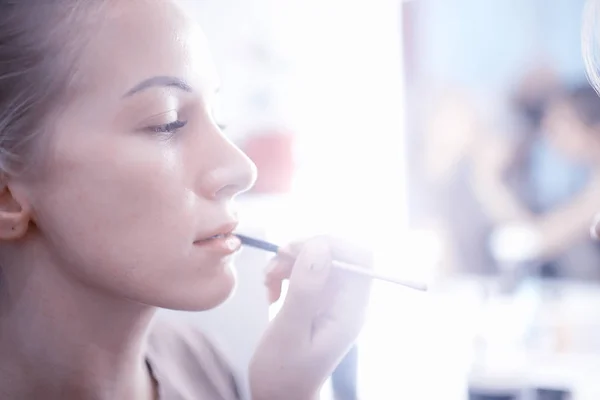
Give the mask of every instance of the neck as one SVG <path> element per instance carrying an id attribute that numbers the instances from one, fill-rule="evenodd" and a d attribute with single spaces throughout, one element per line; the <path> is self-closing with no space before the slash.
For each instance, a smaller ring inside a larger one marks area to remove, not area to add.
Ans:
<path id="1" fill-rule="evenodd" d="M 122 299 L 116 299 L 61 273 L 51 265 L 30 260 L 2 271 L 0 290 L 0 397 L 4 399 L 60 399 L 83 398 L 98 400 L 111 399 L 152 399 L 152 384 L 144 359 L 146 333 L 155 309 Z"/>

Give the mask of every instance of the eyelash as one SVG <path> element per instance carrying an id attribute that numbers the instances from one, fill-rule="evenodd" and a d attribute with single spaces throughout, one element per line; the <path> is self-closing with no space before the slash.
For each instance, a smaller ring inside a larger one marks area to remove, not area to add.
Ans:
<path id="1" fill-rule="evenodd" d="M 178 133 L 176 132 L 187 125 L 187 121 L 181 120 L 177 120 L 163 125 L 154 126 L 149 128 L 153 133 L 170 134 Z M 226 130 L 228 126 L 225 124 L 217 124 L 218 128 L 222 131 Z"/>
<path id="2" fill-rule="evenodd" d="M 187 122 L 188 121 L 179 120 L 178 120 L 162 125 L 150 127 L 150 130 L 155 133 L 173 134 L 175 133 L 180 129 L 186 126 Z"/>

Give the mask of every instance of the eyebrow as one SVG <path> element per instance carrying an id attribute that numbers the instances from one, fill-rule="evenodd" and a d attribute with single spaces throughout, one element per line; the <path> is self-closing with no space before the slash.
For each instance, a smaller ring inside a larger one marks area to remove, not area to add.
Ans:
<path id="1" fill-rule="evenodd" d="M 123 97 L 128 97 L 153 87 L 172 87 L 180 89 L 187 92 L 192 92 L 191 86 L 181 79 L 173 76 L 156 76 L 147 79 L 139 83 L 127 92 L 125 94 Z"/>

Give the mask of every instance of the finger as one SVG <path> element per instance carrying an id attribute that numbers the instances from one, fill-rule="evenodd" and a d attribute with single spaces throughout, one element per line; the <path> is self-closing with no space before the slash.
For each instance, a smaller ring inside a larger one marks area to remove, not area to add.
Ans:
<path id="1" fill-rule="evenodd" d="M 281 247 L 278 255 L 271 260 L 265 271 L 265 284 L 268 290 L 268 296 L 271 304 L 279 300 L 281 293 L 283 280 L 290 278 L 295 260 L 297 256 L 301 251 L 306 241 L 296 241 L 284 247 Z M 348 262 L 354 265 L 370 268 L 372 264 L 372 252 L 360 247 L 336 238 L 330 237 L 322 237 L 321 240 L 326 240 L 330 245 L 331 252 L 335 259 Z"/>
<path id="2" fill-rule="evenodd" d="M 350 337 L 356 336 L 360 330 L 364 322 L 369 301 L 372 284 L 371 279 L 353 274 L 349 274 L 344 271 L 336 271 L 336 283 L 338 284 L 335 298 L 328 312 L 332 314 L 338 322 L 339 332 L 331 331 L 331 334 L 336 335 L 341 339 L 345 336 Z"/>
<path id="3" fill-rule="evenodd" d="M 374 256 L 372 251 L 356 244 L 348 242 L 339 238 L 333 237 L 328 237 L 328 241 L 330 244 L 333 259 L 358 266 L 370 268 L 373 266 Z"/>
<path id="4" fill-rule="evenodd" d="M 272 304 L 278 301 L 281 295 L 283 280 L 288 279 L 292 270 L 293 260 L 287 257 L 276 256 L 270 261 L 265 269 L 265 276 L 264 283 L 267 289 L 269 302 Z"/>
<path id="5" fill-rule="evenodd" d="M 333 236 L 322 236 L 322 238 L 328 242 L 331 251 L 332 259 L 348 263 L 354 265 L 368 268 L 372 268 L 374 260 L 374 255 L 372 251 L 364 247 Z M 283 258 L 287 257 L 291 259 L 295 259 L 302 249 L 304 245 L 309 240 L 302 240 L 293 242 L 284 247 L 281 247 L 278 254 Z"/>
<path id="6" fill-rule="evenodd" d="M 297 240 L 288 244 L 284 246 L 280 247 L 278 254 L 282 256 L 287 256 L 295 259 L 302 250 L 305 245 L 310 239 L 310 238 L 303 239 Z"/>
<path id="7" fill-rule="evenodd" d="M 322 363 L 335 362 L 332 358 L 346 351 L 357 338 L 365 322 L 367 309 L 369 281 L 356 276 L 349 276 L 341 271 L 333 270 L 328 282 L 323 301 L 323 305 L 313 322 L 313 327 L 310 336 L 310 341 L 315 351 L 314 355 L 318 354 Z"/>
<path id="8" fill-rule="evenodd" d="M 268 298 L 269 304 L 273 304 L 279 300 L 281 296 L 282 288 L 282 281 L 272 281 L 274 282 L 265 283 L 265 284 L 267 288 Z"/>
<path id="9" fill-rule="evenodd" d="M 308 241 L 298 255 L 292 269 L 287 297 L 281 311 L 284 318 L 289 318 L 289 323 L 310 329 L 311 325 L 310 322 L 319 309 L 321 302 L 323 289 L 326 283 L 331 270 L 331 251 L 326 239 L 322 237 Z"/>
<path id="10" fill-rule="evenodd" d="M 268 264 L 264 271 L 265 275 L 265 283 L 276 281 L 281 281 L 289 278 L 292 268 L 294 260 L 290 258 L 275 256 Z"/>

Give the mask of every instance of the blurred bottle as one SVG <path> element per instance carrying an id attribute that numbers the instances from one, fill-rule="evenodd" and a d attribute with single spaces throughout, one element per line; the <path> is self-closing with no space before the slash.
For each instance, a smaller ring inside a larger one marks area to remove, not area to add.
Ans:
<path id="1" fill-rule="evenodd" d="M 538 388 L 535 392 L 534 400 L 570 400 L 572 397 L 571 392 L 565 389 L 554 389 Z"/>
<path id="2" fill-rule="evenodd" d="M 481 393 L 476 392 L 478 391 L 474 391 L 469 393 L 469 400 L 519 400 L 519 397 L 518 393 L 499 394 Z"/>
<path id="3" fill-rule="evenodd" d="M 531 335 L 532 325 L 541 303 L 538 292 L 528 284 L 527 275 L 530 263 L 539 254 L 539 238 L 534 230 L 525 224 L 510 224 L 497 229 L 492 235 L 489 242 L 490 250 L 499 267 L 499 274 L 488 286 L 484 298 L 479 330 L 474 341 L 473 361 L 469 379 L 471 389 L 473 393 L 472 399 L 520 399 L 519 395 L 529 386 L 529 376 L 528 339 Z"/>
<path id="4" fill-rule="evenodd" d="M 498 279 L 493 283 L 485 300 L 481 329 L 475 342 L 475 355 L 471 380 L 480 384 L 487 382 L 487 387 L 491 386 L 509 392 L 500 395 L 511 396 L 518 389 L 531 395 L 523 398 L 529 400 L 565 400 L 570 398 L 569 391 L 543 388 L 527 390 L 535 385 L 538 365 L 533 360 L 551 357 L 569 351 L 570 341 L 568 319 L 563 311 L 563 302 L 559 283 L 542 276 L 535 267 L 540 253 L 540 237 L 533 227 L 527 224 L 510 224 L 502 227 L 495 232 L 490 241 L 490 248 L 500 267 Z"/>

